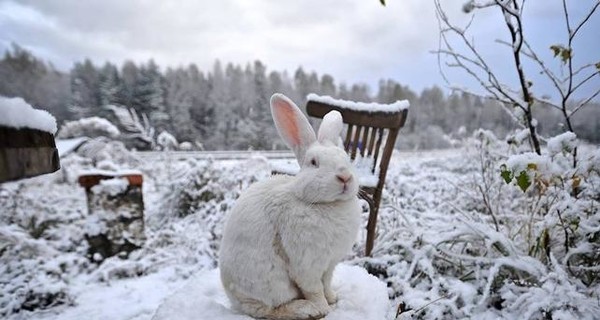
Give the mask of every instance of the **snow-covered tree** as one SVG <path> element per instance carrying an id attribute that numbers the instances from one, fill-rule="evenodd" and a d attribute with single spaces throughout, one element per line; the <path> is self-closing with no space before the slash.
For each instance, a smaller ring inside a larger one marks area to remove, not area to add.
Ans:
<path id="1" fill-rule="evenodd" d="M 163 79 L 158 67 L 154 61 L 150 60 L 147 64 L 142 66 L 138 75 L 134 89 L 133 102 L 133 107 L 139 114 L 147 114 L 157 128 L 165 128 L 170 120 L 166 111 L 165 98 L 165 93 L 163 83 Z"/>
<path id="2" fill-rule="evenodd" d="M 122 94 L 123 88 L 122 82 L 117 67 L 112 64 L 108 62 L 100 69 L 99 90 L 99 101 L 101 106 L 104 106 L 124 103 Z M 105 108 L 101 109 L 105 112 L 107 112 Z M 99 112 L 99 116 L 103 113 Z"/>
<path id="3" fill-rule="evenodd" d="M 99 85 L 100 81 L 100 77 L 98 71 L 90 60 L 86 59 L 83 63 L 76 63 L 74 67 L 71 71 L 71 87 L 72 99 L 70 104 L 71 106 L 71 110 L 74 114 L 76 118 L 81 118 L 93 116 L 99 111 L 100 103 L 100 89 Z"/>

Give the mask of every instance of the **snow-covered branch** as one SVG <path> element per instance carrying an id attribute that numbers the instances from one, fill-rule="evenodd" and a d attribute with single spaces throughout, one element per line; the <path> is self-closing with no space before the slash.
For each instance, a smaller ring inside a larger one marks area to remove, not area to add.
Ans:
<path id="1" fill-rule="evenodd" d="M 128 109 L 129 108 L 113 105 L 109 105 L 105 107 L 112 111 L 119 122 L 124 131 L 125 136 L 130 139 L 137 139 L 149 145 L 147 146 L 154 147 L 154 142 L 155 130 L 150 123 L 146 114 L 142 114 L 141 120 L 134 108 Z"/>

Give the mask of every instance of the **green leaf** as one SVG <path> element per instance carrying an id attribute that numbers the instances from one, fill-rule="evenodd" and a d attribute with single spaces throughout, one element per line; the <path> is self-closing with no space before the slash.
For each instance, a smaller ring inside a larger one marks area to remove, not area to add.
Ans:
<path id="1" fill-rule="evenodd" d="M 579 228 L 580 218 L 577 217 L 577 218 L 573 220 L 569 223 L 570 227 L 573 231 L 575 231 Z"/>
<path id="2" fill-rule="evenodd" d="M 570 58 L 572 58 L 572 49 L 566 49 L 564 47 L 561 53 L 561 60 L 564 62 L 562 63 L 567 63 Z"/>
<path id="3" fill-rule="evenodd" d="M 564 46 L 560 45 L 553 45 L 549 48 L 553 51 L 554 57 L 560 56 L 561 59 L 563 63 L 567 63 L 570 58 L 571 60 L 572 56 L 572 48 L 565 48 Z"/>
<path id="4" fill-rule="evenodd" d="M 554 53 L 554 57 L 558 56 L 562 50 L 564 48 L 560 45 L 554 45 L 550 46 L 550 48 L 553 52 Z"/>
<path id="5" fill-rule="evenodd" d="M 528 175 L 526 171 L 524 170 L 523 172 L 522 170 L 518 176 L 516 176 L 516 180 L 517 184 L 523 192 L 525 192 L 531 184 L 531 182 Z"/>
<path id="6" fill-rule="evenodd" d="M 513 173 L 509 170 L 507 168 L 505 164 L 502 164 L 500 168 L 501 168 L 501 172 L 500 174 L 501 176 L 507 184 L 509 184 L 513 178 Z"/>
<path id="7" fill-rule="evenodd" d="M 384 7 L 386 5 L 385 0 L 380 0 L 380 2 Z"/>

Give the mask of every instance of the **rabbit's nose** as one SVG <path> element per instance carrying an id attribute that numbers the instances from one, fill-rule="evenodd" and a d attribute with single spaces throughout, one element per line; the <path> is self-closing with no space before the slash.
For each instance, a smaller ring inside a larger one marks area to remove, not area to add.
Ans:
<path id="1" fill-rule="evenodd" d="M 337 174 L 336 176 L 337 180 L 345 184 L 352 180 L 352 175 L 350 173 L 347 173 L 343 174 Z"/>

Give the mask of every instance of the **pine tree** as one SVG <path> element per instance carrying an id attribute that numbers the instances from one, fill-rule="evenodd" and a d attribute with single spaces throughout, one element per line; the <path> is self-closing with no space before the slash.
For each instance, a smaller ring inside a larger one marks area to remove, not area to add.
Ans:
<path id="1" fill-rule="evenodd" d="M 168 125 L 170 119 L 166 111 L 165 98 L 165 93 L 162 76 L 159 71 L 158 67 L 153 60 L 150 60 L 147 65 L 143 65 L 140 70 L 134 89 L 133 100 L 133 106 L 136 111 L 141 114 L 147 114 L 152 124 L 158 129 L 165 129 Z"/>
<path id="2" fill-rule="evenodd" d="M 100 112 L 100 92 L 99 88 L 100 78 L 98 72 L 92 62 L 88 58 L 82 63 L 76 63 L 71 72 L 71 87 L 72 99 L 70 105 L 70 109 L 74 114 L 76 119 L 95 116 Z"/>

